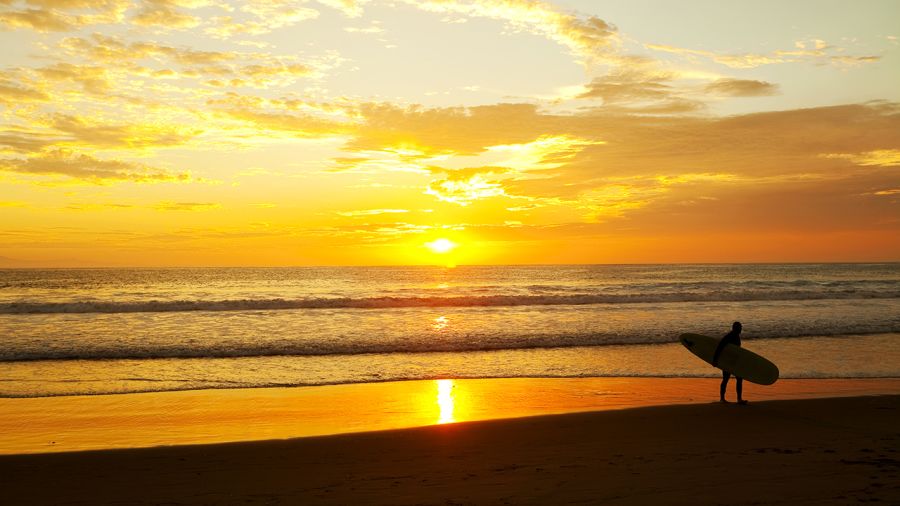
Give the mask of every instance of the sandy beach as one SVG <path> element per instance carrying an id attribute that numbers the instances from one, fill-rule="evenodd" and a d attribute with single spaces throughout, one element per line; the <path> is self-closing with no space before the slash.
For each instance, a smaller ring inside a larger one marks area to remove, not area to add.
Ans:
<path id="1" fill-rule="evenodd" d="M 354 384 L 293 388 L 224 389 L 156 392 L 130 394 L 0 399 L 0 455 L 94 450 L 283 439 L 419 427 L 428 425 L 558 414 L 712 402 L 718 399 L 718 378 L 658 378 L 602 377 L 598 378 L 529 378 L 451 379 Z M 784 379 L 768 387 L 745 382 L 744 397 L 753 401 L 900 394 L 900 378 L 875 378 L 867 379 Z M 734 401 L 733 384 L 728 397 Z"/>
<path id="2" fill-rule="evenodd" d="M 746 406 L 712 403 L 660 406 L 431 425 L 424 427 L 264 441 L 0 456 L 0 485 L 9 504 L 480 504 L 525 504 L 595 503 L 614 504 L 835 504 L 900 501 L 900 395 L 871 395 L 852 397 L 759 401 Z M 712 380 L 693 380 L 709 387 Z M 897 388 L 890 379 L 882 387 Z"/>

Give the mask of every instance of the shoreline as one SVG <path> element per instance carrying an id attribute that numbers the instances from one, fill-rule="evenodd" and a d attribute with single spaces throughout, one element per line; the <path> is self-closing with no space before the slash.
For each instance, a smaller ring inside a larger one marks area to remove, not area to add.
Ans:
<path id="1" fill-rule="evenodd" d="M 620 504 L 835 504 L 900 501 L 900 395 L 762 401 L 742 406 L 713 403 L 660 406 L 479 421 L 402 429 L 279 440 L 42 454 L 0 456 L 0 484 L 7 499 L 16 504 L 234 504 L 257 503 L 348 504 L 558 504 L 582 502 Z"/>
<path id="2" fill-rule="evenodd" d="M 452 423 L 646 407 L 717 403 L 719 378 L 523 378 L 426 380 L 303 387 L 198 390 L 104 395 L 0 399 L 0 455 L 69 452 L 289 439 L 409 428 Z M 900 378 L 869 379 L 785 379 L 766 387 L 744 382 L 744 396 L 753 403 L 757 401 L 900 394 Z M 734 381 L 730 382 L 727 397 L 734 401 Z"/>

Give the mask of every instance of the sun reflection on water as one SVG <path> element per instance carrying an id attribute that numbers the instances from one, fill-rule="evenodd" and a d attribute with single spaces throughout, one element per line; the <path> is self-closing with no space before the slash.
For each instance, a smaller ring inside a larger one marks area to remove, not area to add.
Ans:
<path id="1" fill-rule="evenodd" d="M 454 381 L 451 379 L 444 379 L 440 380 L 436 380 L 437 388 L 437 403 L 439 407 L 439 413 L 438 424 L 452 423 L 455 422 L 454 413 L 454 395 L 453 397 Z"/>
<path id="2" fill-rule="evenodd" d="M 440 331 L 447 327 L 449 323 L 449 319 L 445 316 L 440 316 L 435 318 L 432 324 L 432 328 L 437 331 Z"/>

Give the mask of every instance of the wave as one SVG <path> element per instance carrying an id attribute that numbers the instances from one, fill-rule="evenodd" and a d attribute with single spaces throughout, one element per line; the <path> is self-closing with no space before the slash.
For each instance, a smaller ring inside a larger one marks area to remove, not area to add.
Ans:
<path id="1" fill-rule="evenodd" d="M 52 347 L 31 347 L 15 349 L 0 349 L 0 363 L 45 361 L 100 360 L 199 359 L 252 358 L 275 357 L 308 357 L 443 353 L 531 350 L 591 347 L 646 345 L 662 345 L 678 343 L 677 335 L 656 334 L 630 335 L 595 333 L 562 333 L 522 337 L 514 335 L 487 337 L 475 340 L 467 336 L 439 341 L 427 338 L 377 341 L 343 340 L 284 341 L 243 343 L 225 342 L 204 345 L 190 344 L 162 344 L 119 346 L 115 344 L 87 346 L 58 344 Z M 899 325 L 881 324 L 862 329 L 856 328 L 811 329 L 807 332 L 786 333 L 781 330 L 758 332 L 747 340 L 763 339 L 875 335 L 900 332 Z"/>
<path id="2" fill-rule="evenodd" d="M 720 302 L 851 299 L 885 299 L 900 298 L 900 290 L 804 290 L 740 290 L 706 293 L 674 292 L 631 294 L 605 294 L 501 295 L 403 297 L 388 296 L 353 298 L 335 298 L 192 300 L 106 301 L 54 302 L 0 302 L 0 314 L 107 313 L 177 312 L 200 311 L 237 311 L 315 309 L 385 309 L 392 308 L 536 306 L 693 302 Z"/>
<path id="3" fill-rule="evenodd" d="M 0 398 L 36 398 L 82 396 L 119 395 L 141 393 L 269 388 L 315 387 L 354 384 L 365 384 L 412 381 L 431 381 L 448 379 L 448 374 L 422 374 L 418 375 L 396 374 L 387 374 L 377 378 L 363 379 L 356 378 L 338 379 L 315 379 L 291 381 L 230 381 L 218 379 L 181 381 L 126 379 L 118 383 L 116 387 L 111 387 L 109 381 L 98 380 L 99 385 L 84 386 L 94 382 L 86 381 L 75 381 L 78 385 L 75 390 L 53 390 L 53 381 L 43 382 L 43 390 L 24 392 L 14 389 L 6 390 L 0 387 Z M 598 378 L 676 378 L 680 379 L 701 378 L 721 378 L 718 372 L 700 373 L 689 372 L 677 373 L 646 373 L 617 371 L 612 373 L 592 372 L 585 373 L 531 374 L 502 373 L 486 374 L 452 374 L 452 380 L 487 379 L 558 379 L 579 378 L 583 379 Z M 781 374 L 779 379 L 895 379 L 898 375 L 863 371 L 823 372 L 810 372 Z M 150 386 L 155 383 L 163 383 L 159 386 Z M 22 383 L 21 379 L 13 381 L 17 383 Z"/>

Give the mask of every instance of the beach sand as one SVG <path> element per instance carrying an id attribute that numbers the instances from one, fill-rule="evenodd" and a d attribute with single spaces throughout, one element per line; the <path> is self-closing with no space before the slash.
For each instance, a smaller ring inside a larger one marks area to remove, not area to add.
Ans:
<path id="1" fill-rule="evenodd" d="M 38 453 L 279 439 L 416 427 L 434 424 L 640 407 L 711 402 L 718 399 L 719 378 L 619 378 L 549 378 L 453 379 L 354 384 L 310 387 L 203 390 L 111 395 L 0 399 L 0 454 Z M 744 396 L 752 401 L 888 394 L 900 394 L 900 378 L 874 379 L 783 379 L 768 387 L 745 383 Z M 734 399 L 734 380 L 729 386 L 728 398 Z"/>
<path id="2" fill-rule="evenodd" d="M 433 425 L 424 427 L 267 441 L 0 456 L 0 487 L 3 504 L 470 504 L 552 504 L 575 503 L 636 504 L 842 504 L 869 501 L 898 504 L 900 495 L 900 395 L 881 395 L 873 396 L 751 402 L 749 406 L 712 403 L 661 406 Z M 559 380 L 504 380 L 521 389 Z M 809 390 L 807 397 L 823 391 L 814 380 L 792 388 Z M 637 381 L 651 391 L 674 380 Z M 859 382 L 845 381 L 841 395 L 859 390 Z M 511 386 L 497 380 L 479 380 L 507 392 Z M 718 381 L 697 379 L 680 384 L 683 388 L 696 381 L 707 389 Z M 872 384 L 896 388 L 894 380 L 873 380 Z M 36 399 L 5 399 L 8 403 Z"/>
<path id="3" fill-rule="evenodd" d="M 840 504 L 871 501 L 897 504 L 900 499 L 900 395 L 850 398 L 760 402 L 747 406 L 710 404 L 671 406 L 451 424 L 400 430 L 270 441 L 0 457 L 0 487 L 5 504 L 556 504 L 584 503 L 627 504 Z"/>

